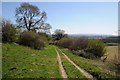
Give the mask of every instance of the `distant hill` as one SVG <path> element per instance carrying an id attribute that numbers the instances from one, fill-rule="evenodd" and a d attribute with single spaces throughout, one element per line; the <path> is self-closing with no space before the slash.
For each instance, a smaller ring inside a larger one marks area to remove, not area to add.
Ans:
<path id="1" fill-rule="evenodd" d="M 82 38 L 95 39 L 101 39 L 103 42 L 108 43 L 118 43 L 118 42 L 120 35 L 119 37 L 117 36 L 112 35 L 108 35 L 94 34 L 68 34 L 68 37 L 73 38 Z"/>
<path id="2" fill-rule="evenodd" d="M 102 39 L 100 38 L 105 38 L 113 36 L 114 35 L 108 35 L 96 34 L 68 34 L 69 37 L 74 38 L 97 38 Z"/>

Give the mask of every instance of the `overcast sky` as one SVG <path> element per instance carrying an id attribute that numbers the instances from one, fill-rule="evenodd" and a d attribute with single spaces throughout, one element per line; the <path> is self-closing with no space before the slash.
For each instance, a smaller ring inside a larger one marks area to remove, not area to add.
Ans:
<path id="1" fill-rule="evenodd" d="M 66 33 L 71 34 L 109 34 L 116 35 L 118 30 L 118 3 L 116 2 L 30 2 L 30 4 L 36 5 L 41 11 L 45 11 L 47 14 L 47 22 L 52 25 L 52 34 L 55 29 L 62 29 L 66 31 Z M 15 20 L 15 9 L 20 6 L 21 2 L 3 2 L 2 5 L 2 14 L 3 18 L 10 20 L 12 21 L 10 22 L 16 23 Z"/>

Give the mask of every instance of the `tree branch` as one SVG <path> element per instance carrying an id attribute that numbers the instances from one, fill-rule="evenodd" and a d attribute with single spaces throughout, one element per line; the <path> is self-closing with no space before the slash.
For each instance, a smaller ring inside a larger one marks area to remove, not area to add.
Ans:
<path id="1" fill-rule="evenodd" d="M 36 21 L 34 25 L 32 26 L 34 26 L 39 22 L 42 20 L 43 16 L 37 21 Z"/>

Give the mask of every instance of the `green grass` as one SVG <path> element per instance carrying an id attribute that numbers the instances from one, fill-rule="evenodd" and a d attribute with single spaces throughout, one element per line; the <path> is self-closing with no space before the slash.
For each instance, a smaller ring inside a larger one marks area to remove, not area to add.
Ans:
<path id="1" fill-rule="evenodd" d="M 102 66 L 105 64 L 101 64 L 101 62 L 89 59 L 84 58 L 76 55 L 74 55 L 69 51 L 66 49 L 61 49 L 67 56 L 79 66 L 89 72 L 95 77 L 99 79 L 110 78 L 115 77 L 109 73 L 104 69 L 100 66 Z"/>
<path id="2" fill-rule="evenodd" d="M 2 62 L 2 77 L 5 78 L 61 78 L 61 76 L 59 72 L 59 68 L 57 60 L 57 56 L 53 46 L 48 46 L 44 48 L 46 49 L 39 50 L 35 50 L 28 47 L 21 46 L 17 44 L 14 43 L 10 44 L 3 44 L 2 50 L 3 48 L 2 59 L 3 59 Z"/>
<path id="3" fill-rule="evenodd" d="M 2 49 L 0 51 L 2 51 L 2 77 L 5 78 L 61 78 L 60 72 L 59 71 L 59 67 L 57 59 L 57 55 L 55 51 L 54 46 L 47 45 L 44 49 L 40 50 L 35 50 L 28 47 L 18 45 L 18 44 L 13 43 L 9 44 L 7 43 L 3 43 L 2 45 Z M 69 51 L 66 49 L 61 49 L 67 56 L 79 66 L 83 68 L 87 71 L 91 73 L 93 76 L 99 78 L 97 79 L 106 78 L 110 78 L 114 75 L 110 74 L 112 73 L 106 70 L 107 66 L 104 64 L 107 64 L 99 61 L 88 59 L 74 55 Z M 67 73 L 69 78 L 79 78 L 84 77 L 70 62 L 69 63 L 61 53 L 60 55 L 65 69 Z M 1 48 L 1 44 L 0 46 Z M 1 54 L 0 56 L 1 58 Z M 1 66 L 1 62 L 0 64 Z"/>
<path id="4" fill-rule="evenodd" d="M 2 77 L 2 43 L 0 43 L 0 80 Z"/>
<path id="5" fill-rule="evenodd" d="M 116 61 L 115 60 L 117 61 L 118 59 L 118 46 L 108 46 L 106 47 L 107 51 L 107 55 L 108 59 L 107 57 L 108 62 L 110 60 Z"/>
<path id="6" fill-rule="evenodd" d="M 75 67 L 73 67 L 75 66 L 71 64 L 64 56 L 61 52 L 57 49 L 61 57 L 62 63 L 66 72 L 68 76 L 68 78 L 78 78 L 82 79 L 87 80 L 85 76 Z"/>

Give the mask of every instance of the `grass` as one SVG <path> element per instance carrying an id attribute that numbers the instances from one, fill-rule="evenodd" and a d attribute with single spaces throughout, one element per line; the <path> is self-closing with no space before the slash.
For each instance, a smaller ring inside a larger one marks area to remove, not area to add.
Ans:
<path id="1" fill-rule="evenodd" d="M 109 55 L 106 57 L 108 57 L 107 60 L 114 60 L 118 59 L 118 46 L 110 46 L 106 47 L 106 48 L 108 52 L 107 54 Z"/>
<path id="2" fill-rule="evenodd" d="M 2 43 L 0 43 L 0 80 L 2 77 Z"/>
<path id="3" fill-rule="evenodd" d="M 18 44 L 13 43 L 9 44 L 8 43 L 4 43 L 2 44 L 2 48 L 0 51 L 3 52 L 2 55 L 2 77 L 5 78 L 61 78 L 60 72 L 59 71 L 59 67 L 57 59 L 57 55 L 55 51 L 54 46 L 47 45 L 44 49 L 40 50 L 35 50 L 28 47 L 18 45 Z M 92 74 L 93 76 L 99 78 L 97 79 L 110 78 L 114 77 L 113 72 L 111 72 L 113 69 L 110 67 L 108 66 L 112 66 L 112 64 L 110 63 L 104 62 L 104 63 L 100 61 L 88 59 L 74 55 L 69 51 L 66 49 L 61 49 L 67 56 L 79 66 L 81 67 Z M 71 63 L 67 61 L 63 55 L 62 55 L 60 51 L 59 50 L 63 65 L 67 73 L 69 78 L 84 78 L 84 77 Z M 113 54 L 113 55 L 117 53 L 116 51 L 115 53 L 116 47 L 112 46 L 113 47 L 107 47 L 109 55 Z M 108 70 L 112 69 L 111 71 Z M 110 69 L 107 69 L 109 67 Z M 1 48 L 1 44 L 0 46 Z M 0 64 L 1 66 L 1 62 Z"/>
<path id="4" fill-rule="evenodd" d="M 71 64 L 64 56 L 61 52 L 57 49 L 61 57 L 62 63 L 67 74 L 69 79 L 72 78 L 78 78 L 82 79 L 87 80 L 85 76 L 75 67 L 73 67 L 75 66 Z"/>
<path id="5" fill-rule="evenodd" d="M 21 46 L 17 44 L 13 43 L 11 44 L 3 44 L 3 48 L 2 48 L 3 50 L 2 57 L 3 55 L 2 60 L 3 58 L 2 63 L 2 77 L 5 78 L 61 78 L 61 76 L 59 72 L 59 67 L 58 65 L 56 53 L 53 46 L 48 46 L 44 48 L 46 49 L 39 50 L 35 50 L 28 47 Z"/>
<path id="6" fill-rule="evenodd" d="M 65 54 L 79 66 L 89 72 L 95 77 L 99 79 L 110 78 L 114 78 L 114 76 L 110 73 L 112 72 L 107 71 L 102 67 L 100 66 L 104 66 L 104 63 L 94 60 L 88 59 L 78 56 L 72 54 L 69 50 L 65 49 L 61 49 Z"/>
<path id="7" fill-rule="evenodd" d="M 111 72 L 114 73 L 117 77 L 117 73 L 120 72 L 118 70 L 118 66 L 115 64 L 120 64 L 119 58 L 117 57 L 119 57 L 118 54 L 118 46 L 108 46 L 106 47 L 107 51 L 107 57 L 106 64 L 109 71 L 113 71 Z"/>

